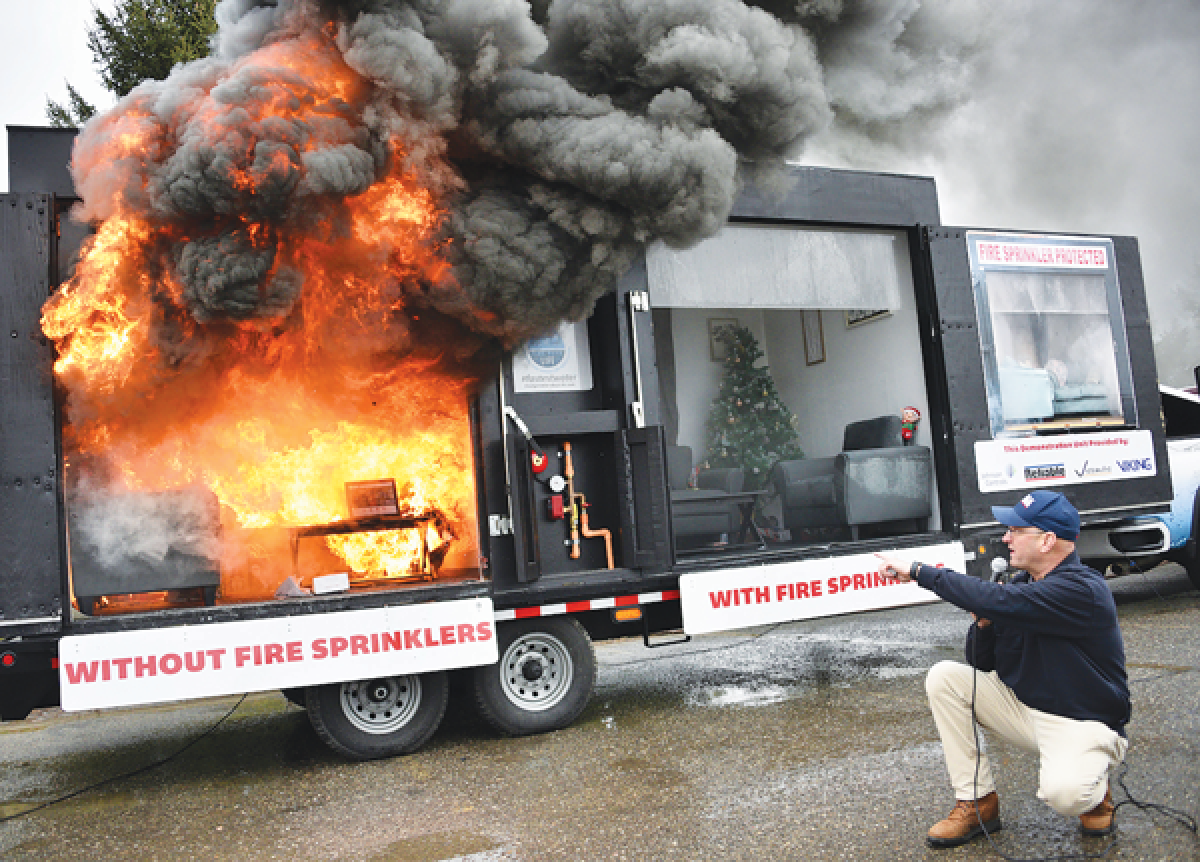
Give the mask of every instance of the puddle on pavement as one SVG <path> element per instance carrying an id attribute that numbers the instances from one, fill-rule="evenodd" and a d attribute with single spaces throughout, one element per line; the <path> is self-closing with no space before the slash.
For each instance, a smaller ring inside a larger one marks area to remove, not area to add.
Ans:
<path id="1" fill-rule="evenodd" d="M 489 837 L 466 832 L 458 832 L 450 831 L 413 836 L 393 843 L 367 858 L 371 862 L 440 862 L 444 860 L 459 858 L 497 849 L 500 845 Z"/>
<path id="2" fill-rule="evenodd" d="M 716 707 L 735 706 L 762 706 L 781 702 L 794 695 L 788 687 L 770 684 L 756 687 L 732 685 L 707 687 L 690 692 L 687 698 L 687 704 L 694 706 L 712 706 Z"/>

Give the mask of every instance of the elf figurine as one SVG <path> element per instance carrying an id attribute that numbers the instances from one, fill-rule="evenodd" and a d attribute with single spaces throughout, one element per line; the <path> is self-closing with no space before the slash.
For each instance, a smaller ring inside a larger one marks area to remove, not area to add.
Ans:
<path id="1" fill-rule="evenodd" d="M 903 409 L 902 414 L 902 438 L 905 445 L 911 445 L 921 416 L 920 412 L 916 407 L 908 406 Z"/>

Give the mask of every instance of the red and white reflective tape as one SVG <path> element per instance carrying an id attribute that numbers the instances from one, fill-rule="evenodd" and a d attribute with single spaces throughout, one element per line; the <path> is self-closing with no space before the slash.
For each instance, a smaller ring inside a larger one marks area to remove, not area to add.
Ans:
<path id="1" fill-rule="evenodd" d="M 677 600 L 681 597 L 678 589 L 656 592 L 553 604 L 531 607 L 501 610 L 496 611 L 494 616 L 497 621 L 502 621 L 558 615 L 594 610 L 634 606 L 672 600 Z"/>

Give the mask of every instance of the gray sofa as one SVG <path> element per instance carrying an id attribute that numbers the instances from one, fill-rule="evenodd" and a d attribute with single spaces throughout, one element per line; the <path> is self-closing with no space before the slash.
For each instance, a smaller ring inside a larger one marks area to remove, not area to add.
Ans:
<path id="1" fill-rule="evenodd" d="M 844 430 L 843 451 L 836 456 L 779 462 L 771 469 L 770 480 L 782 502 L 784 526 L 790 530 L 818 527 L 849 527 L 853 538 L 858 540 L 860 525 L 892 524 L 901 531 L 923 531 L 932 510 L 932 453 L 927 446 L 903 445 L 901 419 L 897 416 L 882 416 L 848 424 Z"/>
<path id="2" fill-rule="evenodd" d="M 693 465 L 691 448 L 686 446 L 667 445 L 667 461 L 671 498 L 672 520 L 676 540 L 707 538 L 713 541 L 722 534 L 733 535 L 740 527 L 740 515 L 737 505 L 729 501 L 729 495 L 741 493 L 745 476 L 741 468 L 726 468 L 702 470 L 697 477 L 697 489 L 688 489 L 687 484 Z"/>

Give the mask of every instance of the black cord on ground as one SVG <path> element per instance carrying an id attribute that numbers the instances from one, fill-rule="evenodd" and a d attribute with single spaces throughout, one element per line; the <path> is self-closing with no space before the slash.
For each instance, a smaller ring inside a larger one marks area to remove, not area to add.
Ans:
<path id="1" fill-rule="evenodd" d="M 249 695 L 244 693 L 228 712 L 208 729 L 176 751 L 166 757 L 126 773 L 108 778 L 19 812 L 0 818 L 0 823 L 11 821 L 63 802 L 87 792 L 114 782 L 134 777 L 168 763 L 217 730 L 237 709 Z"/>
<path id="2" fill-rule="evenodd" d="M 1096 853 L 1061 854 L 1041 857 L 1017 857 L 1004 853 L 994 842 L 991 834 L 983 823 L 978 804 L 978 776 L 981 763 L 981 754 L 979 734 L 979 726 L 976 715 L 976 692 L 978 671 L 975 652 L 979 635 L 977 628 L 976 636 L 972 641 L 972 687 L 971 710 L 972 727 L 976 749 L 976 761 L 973 782 L 973 795 L 976 801 L 975 810 L 977 821 L 992 850 L 1008 862 L 1072 862 L 1072 860 L 1086 860 L 1103 858 L 1113 849 L 1117 840 L 1115 835 L 1104 849 Z"/>
<path id="3" fill-rule="evenodd" d="M 1123 763 L 1121 769 L 1118 773 L 1117 781 L 1128 798 L 1117 804 L 1116 808 L 1126 804 L 1131 804 L 1142 810 L 1153 811 L 1163 814 L 1177 821 L 1185 828 L 1198 835 L 1197 819 L 1188 814 L 1160 803 L 1146 802 L 1136 799 L 1125 785 L 1124 779 L 1128 769 L 1127 764 Z"/>
<path id="4" fill-rule="evenodd" d="M 1073 862 L 1077 860 L 1099 859 L 1107 855 L 1117 843 L 1114 824 L 1114 836 L 1104 849 L 1095 853 L 1078 853 L 1026 858 L 1012 856 L 1003 852 L 996 845 L 982 820 L 978 804 L 978 776 L 981 763 L 979 728 L 975 709 L 978 671 L 975 652 L 978 636 L 978 629 L 972 641 L 972 685 L 971 708 L 972 727 L 976 749 L 976 761 L 973 782 L 973 795 L 976 801 L 975 810 L 977 821 L 992 850 L 1008 862 Z M 1142 810 L 1153 810 L 1171 817 L 1193 833 L 1197 835 L 1197 822 L 1192 816 L 1160 803 L 1146 802 L 1135 799 L 1123 781 L 1129 765 L 1123 761 L 1117 775 L 1117 781 L 1127 798 L 1114 805 L 1113 818 L 1123 805 L 1131 804 Z"/>
<path id="5" fill-rule="evenodd" d="M 1139 566 L 1136 561 L 1131 559 L 1129 562 L 1132 570 L 1135 570 L 1141 574 L 1145 582 L 1151 589 L 1159 599 L 1165 601 L 1165 597 L 1159 592 L 1148 575 L 1148 573 Z"/>

